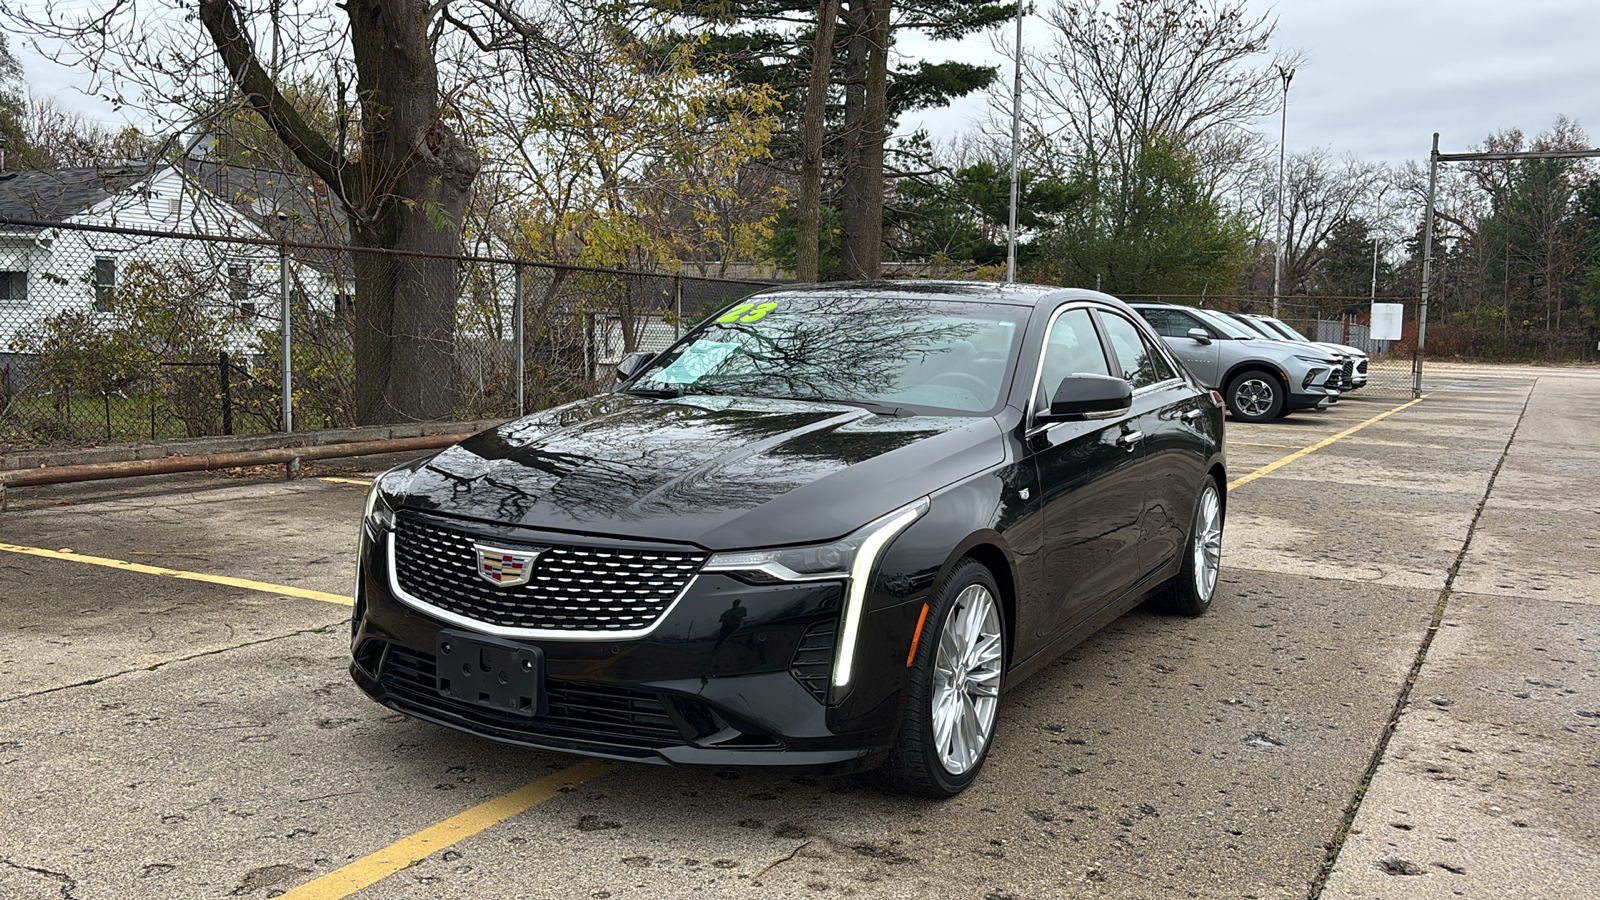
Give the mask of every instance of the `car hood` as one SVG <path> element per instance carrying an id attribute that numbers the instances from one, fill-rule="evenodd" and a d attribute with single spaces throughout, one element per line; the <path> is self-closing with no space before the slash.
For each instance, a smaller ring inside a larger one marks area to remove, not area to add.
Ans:
<path id="1" fill-rule="evenodd" d="M 1284 361 L 1294 357 L 1317 357 L 1330 365 L 1334 360 L 1327 358 L 1327 351 L 1313 345 L 1287 341 L 1274 340 L 1265 338 L 1253 339 L 1236 339 L 1238 343 L 1248 348 L 1250 352 Z"/>
<path id="2" fill-rule="evenodd" d="M 1330 352 L 1342 353 L 1355 359 L 1365 358 L 1368 354 L 1364 351 L 1352 346 L 1344 345 L 1328 342 L 1312 342 L 1312 345 L 1323 349 Z"/>
<path id="3" fill-rule="evenodd" d="M 712 551 L 831 540 L 932 491 L 1003 461 L 1000 426 L 988 417 L 880 416 L 854 406 L 814 402 L 702 396 L 657 400 L 616 393 L 587 399 L 504 424 L 444 450 L 383 489 L 403 508 L 536 529 L 697 544 Z"/>

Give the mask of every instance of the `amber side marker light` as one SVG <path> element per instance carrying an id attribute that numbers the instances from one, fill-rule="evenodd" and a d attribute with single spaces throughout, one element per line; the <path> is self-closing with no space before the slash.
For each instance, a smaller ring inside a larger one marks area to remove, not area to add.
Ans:
<path id="1" fill-rule="evenodd" d="M 929 608 L 928 604 L 924 603 L 914 632 L 907 658 L 906 664 L 908 668 L 913 665 L 915 656 L 920 640 L 920 635 L 924 626 Z"/>

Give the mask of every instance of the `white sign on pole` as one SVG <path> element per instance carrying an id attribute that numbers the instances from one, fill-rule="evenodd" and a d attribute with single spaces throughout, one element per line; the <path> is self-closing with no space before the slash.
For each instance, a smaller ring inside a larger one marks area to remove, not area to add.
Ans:
<path id="1" fill-rule="evenodd" d="M 1370 335 L 1371 340 L 1397 341 L 1402 339 L 1404 305 L 1399 303 L 1373 303 L 1371 306 Z"/>

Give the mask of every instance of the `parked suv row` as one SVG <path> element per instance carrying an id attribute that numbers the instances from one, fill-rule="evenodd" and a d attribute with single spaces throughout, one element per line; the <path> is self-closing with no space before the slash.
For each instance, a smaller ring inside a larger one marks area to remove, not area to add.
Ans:
<path id="1" fill-rule="evenodd" d="M 1366 352 L 1356 347 L 1329 342 L 1312 341 L 1277 318 L 1258 314 L 1226 313 L 1271 339 L 1281 339 L 1322 348 L 1336 355 L 1345 357 L 1347 361 L 1339 389 L 1345 393 L 1362 387 L 1368 382 L 1369 358 Z"/>
<path id="2" fill-rule="evenodd" d="M 1224 313 L 1164 303 L 1132 303 L 1132 307 L 1152 325 L 1174 353 L 1206 387 L 1220 391 L 1233 417 L 1248 422 L 1267 422 L 1298 410 L 1323 408 L 1337 401 L 1347 368 L 1354 374 L 1354 361 L 1321 346 L 1268 337 L 1265 333 Z"/>

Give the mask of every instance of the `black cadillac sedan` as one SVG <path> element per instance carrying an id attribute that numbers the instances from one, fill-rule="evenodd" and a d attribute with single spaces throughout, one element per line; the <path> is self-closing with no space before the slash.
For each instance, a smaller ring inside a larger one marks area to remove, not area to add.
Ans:
<path id="1" fill-rule="evenodd" d="M 844 770 L 879 766 L 892 785 L 923 796 L 953 796 L 976 778 L 992 743 L 1001 695 L 1075 643 L 1151 596 L 1191 616 L 1206 611 L 1216 591 L 1225 500 L 1222 398 L 1198 386 L 1136 313 L 1099 292 L 1014 285 L 904 282 L 791 287 L 758 293 L 702 323 L 666 352 L 624 357 L 617 390 L 513 421 L 379 477 L 368 497 L 354 610 L 351 675 L 381 704 L 418 718 L 499 741 L 614 759 L 677 764 L 789 766 Z"/>

